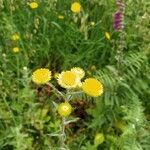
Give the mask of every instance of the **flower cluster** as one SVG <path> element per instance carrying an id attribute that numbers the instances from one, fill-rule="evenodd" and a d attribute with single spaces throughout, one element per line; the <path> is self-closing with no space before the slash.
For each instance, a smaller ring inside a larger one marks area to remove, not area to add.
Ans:
<path id="1" fill-rule="evenodd" d="M 14 33 L 10 38 L 15 44 L 16 45 L 16 44 L 20 39 L 20 35 L 18 33 Z M 16 46 L 14 47 L 12 48 L 12 52 L 15 53 L 19 53 L 20 49 L 18 46 Z"/>
<path id="2" fill-rule="evenodd" d="M 90 96 L 95 97 L 96 97 L 100 96 L 103 92 L 103 86 L 101 82 L 94 78 L 88 78 L 84 80 L 84 82 L 80 81 L 84 78 L 85 74 L 84 70 L 83 69 L 78 67 L 75 67 L 70 70 L 64 71 L 62 71 L 59 75 L 58 72 L 56 76 L 54 73 L 54 78 L 57 79 L 59 85 L 62 87 L 66 89 L 79 89 L 79 88 L 85 93 Z M 42 84 L 48 84 L 48 83 L 51 79 L 51 72 L 50 70 L 45 68 L 41 68 L 34 71 L 32 75 L 32 81 L 37 84 L 39 85 Z M 72 107 L 66 99 L 67 98 L 64 98 L 65 102 L 64 103 L 60 103 L 57 108 L 58 114 L 63 117 L 66 117 L 70 115 L 72 111 Z M 54 88 L 62 97 L 62 94 L 59 90 L 58 92 L 54 86 Z M 53 87 L 52 83 L 51 86 Z"/>
<path id="3" fill-rule="evenodd" d="M 88 78 L 84 80 L 84 82 L 80 81 L 84 78 L 85 74 L 84 70 L 83 69 L 78 67 L 75 67 L 70 70 L 66 71 L 62 71 L 61 73 L 57 75 L 57 80 L 59 85 L 64 88 L 69 89 L 81 88 L 87 95 L 94 97 L 100 96 L 103 92 L 103 86 L 101 82 L 94 78 Z M 49 82 L 51 78 L 51 71 L 49 69 L 41 68 L 42 69 L 37 69 L 37 70 L 33 72 L 32 77 L 32 81 L 37 84 L 45 84 Z"/>
<path id="4" fill-rule="evenodd" d="M 11 40 L 16 41 L 18 41 L 20 38 L 19 34 L 15 34 L 17 33 L 13 34 L 11 37 Z"/>
<path id="5" fill-rule="evenodd" d="M 124 12 L 125 5 L 120 1 L 122 0 L 116 0 L 117 10 L 114 15 L 113 22 L 113 28 L 116 30 L 122 30 L 124 27 L 123 23 L 124 24 L 123 22 Z"/>

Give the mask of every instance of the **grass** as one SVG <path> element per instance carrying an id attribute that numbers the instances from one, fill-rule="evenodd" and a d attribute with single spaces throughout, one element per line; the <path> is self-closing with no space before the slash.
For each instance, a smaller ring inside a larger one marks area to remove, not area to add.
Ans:
<path id="1" fill-rule="evenodd" d="M 78 94 L 72 97 L 71 105 L 75 109 L 69 119 L 74 121 L 65 126 L 66 139 L 65 142 L 66 149 L 77 150 L 94 150 L 98 149 L 107 150 L 146 150 L 150 149 L 149 137 L 149 105 L 150 107 L 149 99 L 150 95 L 149 86 L 149 54 L 150 56 L 149 41 L 150 3 L 146 0 L 141 1 L 137 0 L 133 1 L 128 0 L 123 2 L 126 4 L 124 21 L 125 27 L 124 31 L 125 35 L 125 46 L 122 52 L 118 51 L 119 43 L 119 33 L 112 28 L 113 15 L 117 8 L 113 0 L 79 0 L 82 7 L 81 13 L 75 14 L 71 12 L 70 8 L 73 1 L 65 0 L 46 0 L 48 1 L 37 0 L 39 7 L 36 9 L 31 9 L 25 0 L 0 0 L 0 16 L 1 20 L 0 25 L 0 119 L 0 150 L 55 150 L 60 149 L 60 128 L 61 118 L 57 112 L 56 105 L 61 102 L 52 91 L 52 87 L 44 85 L 40 86 L 35 85 L 31 80 L 32 72 L 39 68 L 49 68 L 53 75 L 64 70 L 68 70 L 75 66 L 83 68 L 86 73 L 86 77 L 95 77 L 103 83 L 104 87 L 104 94 L 96 99 L 90 97 L 83 94 Z M 101 133 L 105 136 L 104 141 L 96 147 L 94 144 L 94 138 L 97 133 Z M 65 90 L 59 86 L 53 76 L 52 83 L 64 94 Z M 18 34 L 20 39 L 16 41 L 11 40 L 13 34 Z M 17 54 L 11 50 L 17 46 L 20 50 Z M 105 32 L 109 32 L 111 38 L 108 40 L 105 36 Z M 64 16 L 64 19 L 59 19 L 59 15 Z M 93 65 L 95 69 L 90 69 Z M 76 118 L 80 118 L 77 122 Z"/>

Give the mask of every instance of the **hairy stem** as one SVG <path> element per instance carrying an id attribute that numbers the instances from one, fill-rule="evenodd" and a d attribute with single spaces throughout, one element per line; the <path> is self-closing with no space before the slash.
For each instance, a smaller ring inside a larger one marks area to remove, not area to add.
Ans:
<path id="1" fill-rule="evenodd" d="M 61 124 L 61 130 L 60 143 L 60 148 L 61 150 L 65 150 L 65 137 L 66 139 L 65 130 L 65 118 L 63 116 Z"/>
<path id="2" fill-rule="evenodd" d="M 54 91 L 56 95 L 57 93 L 57 97 L 58 96 L 65 100 L 66 99 L 62 92 L 61 92 L 56 88 L 55 87 L 53 84 L 49 83 L 46 84 L 49 85 Z"/>

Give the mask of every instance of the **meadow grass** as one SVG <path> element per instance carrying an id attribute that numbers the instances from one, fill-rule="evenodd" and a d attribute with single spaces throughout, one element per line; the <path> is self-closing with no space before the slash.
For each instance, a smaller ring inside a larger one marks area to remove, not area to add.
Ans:
<path id="1" fill-rule="evenodd" d="M 150 105 L 149 99 L 150 95 L 149 86 L 149 82 L 150 64 L 149 66 L 150 45 L 149 41 L 150 37 L 149 27 L 150 19 L 150 2 L 147 0 L 122 1 L 125 3 L 124 26 L 124 40 L 125 44 L 121 53 L 118 49 L 120 42 L 119 33 L 112 28 L 113 15 L 117 8 L 114 0 L 80 0 L 81 12 L 76 14 L 71 11 L 71 4 L 75 1 L 65 0 L 37 0 L 38 7 L 34 9 L 30 8 L 31 0 L 0 0 L 0 97 L 0 150 L 56 150 L 61 149 L 60 144 L 60 128 L 61 118 L 57 112 L 55 105 L 60 102 L 56 94 L 52 94 L 52 87 L 36 85 L 31 81 L 32 72 L 39 68 L 49 68 L 52 72 L 52 83 L 62 92 L 66 91 L 59 86 L 54 78 L 54 73 L 59 73 L 64 70 L 69 70 L 73 67 L 80 67 L 84 69 L 87 77 L 95 77 L 103 83 L 104 89 L 103 95 L 97 98 L 92 98 L 84 94 L 73 95 L 71 104 L 74 110 L 70 118 L 73 122 L 65 126 L 66 134 L 65 149 L 76 150 L 150 150 L 150 137 L 149 133 L 150 127 L 149 123 L 150 117 L 150 113 L 149 109 Z M 95 138 L 98 132 L 100 136 L 98 140 L 98 144 L 96 145 Z M 16 40 L 11 39 L 14 34 L 20 37 Z M 110 39 L 105 36 L 105 32 L 110 33 Z M 13 48 L 18 48 L 15 52 Z"/>

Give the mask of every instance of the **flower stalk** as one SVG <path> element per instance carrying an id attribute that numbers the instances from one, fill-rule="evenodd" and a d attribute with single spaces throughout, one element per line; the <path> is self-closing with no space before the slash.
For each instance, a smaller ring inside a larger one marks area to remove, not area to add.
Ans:
<path id="1" fill-rule="evenodd" d="M 60 141 L 60 150 L 65 150 L 65 141 L 66 137 L 65 132 L 65 117 L 62 117 L 61 123 L 61 127 L 59 128 L 61 128 Z"/>
<path id="2" fill-rule="evenodd" d="M 116 0 L 116 5 L 117 9 L 114 15 L 113 22 L 113 26 L 114 30 L 119 32 L 119 43 L 116 45 L 118 45 L 117 52 L 117 58 L 118 70 L 120 70 L 123 58 L 123 51 L 126 45 L 125 42 L 125 38 L 124 23 L 124 18 L 125 8 L 125 4 L 121 1 L 123 0 Z"/>
<path id="3" fill-rule="evenodd" d="M 67 100 L 66 99 L 62 92 L 61 92 L 51 83 L 47 83 L 47 85 L 51 87 L 56 95 L 60 98 L 62 98 L 63 100 Z"/>

